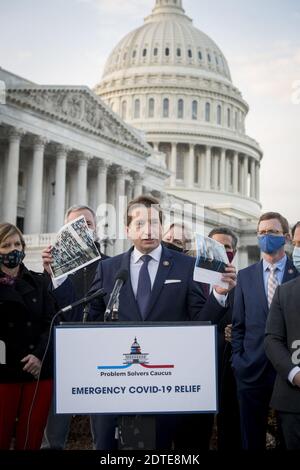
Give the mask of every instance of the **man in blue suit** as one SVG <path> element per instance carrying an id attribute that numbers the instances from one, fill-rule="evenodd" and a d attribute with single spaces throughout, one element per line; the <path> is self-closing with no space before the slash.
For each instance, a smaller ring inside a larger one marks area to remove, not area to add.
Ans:
<path id="1" fill-rule="evenodd" d="M 262 215 L 259 220 L 257 232 L 259 245 L 262 253 L 262 260 L 258 263 L 240 271 L 238 275 L 233 310 L 232 347 L 233 352 L 232 361 L 233 368 L 236 379 L 240 411 L 242 442 L 243 448 L 249 450 L 265 449 L 268 411 L 275 378 L 275 372 L 264 351 L 264 341 L 266 321 L 270 305 L 277 286 L 294 278 L 299 275 L 292 263 L 287 257 L 284 250 L 285 243 L 290 240 L 288 221 L 278 213 L 269 212 Z"/>
<path id="2" fill-rule="evenodd" d="M 127 234 L 134 246 L 126 253 L 104 261 L 99 264 L 94 282 L 91 290 L 102 288 L 108 293 L 104 298 L 97 298 L 91 305 L 90 318 L 96 321 L 102 321 L 107 303 L 114 284 L 116 275 L 120 269 L 128 269 L 129 276 L 120 293 L 119 302 L 119 321 L 175 321 L 202 320 L 202 315 L 209 318 L 209 311 L 219 316 L 226 307 L 226 296 L 229 290 L 235 286 L 235 271 L 234 267 L 228 267 L 222 278 L 229 285 L 228 289 L 216 287 L 207 300 L 204 295 L 200 284 L 193 281 L 194 259 L 178 252 L 169 249 L 161 245 L 162 233 L 162 213 L 157 200 L 149 196 L 142 196 L 129 203 L 127 210 Z M 169 448 L 174 430 L 171 423 L 172 417 L 167 419 L 157 418 L 161 422 L 157 426 L 157 448 Z M 101 426 L 101 417 L 99 417 L 99 426 Z"/>

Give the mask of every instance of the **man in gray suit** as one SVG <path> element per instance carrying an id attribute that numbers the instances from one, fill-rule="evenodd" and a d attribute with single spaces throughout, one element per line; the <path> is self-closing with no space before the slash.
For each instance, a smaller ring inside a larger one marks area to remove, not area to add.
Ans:
<path id="1" fill-rule="evenodd" d="M 271 306 L 266 326 L 265 349 L 267 356 L 272 363 L 277 373 L 275 384 L 271 401 L 271 406 L 280 412 L 279 414 L 286 447 L 289 450 L 300 449 L 300 340 L 300 276 L 291 281 L 278 287 L 275 293 Z"/>

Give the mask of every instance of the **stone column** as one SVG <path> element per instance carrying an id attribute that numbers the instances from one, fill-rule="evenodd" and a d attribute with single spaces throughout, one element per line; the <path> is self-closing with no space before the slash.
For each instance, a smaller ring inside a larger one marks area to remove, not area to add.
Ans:
<path id="1" fill-rule="evenodd" d="M 77 203 L 81 205 L 86 205 L 87 203 L 87 177 L 88 161 L 88 157 L 85 155 L 80 153 L 79 156 L 78 164 L 77 177 Z"/>
<path id="2" fill-rule="evenodd" d="M 153 148 L 155 152 L 159 152 L 159 143 L 155 142 L 153 142 Z"/>
<path id="3" fill-rule="evenodd" d="M 244 195 L 248 197 L 248 156 L 246 155 L 244 155 L 243 166 L 243 178 L 244 180 L 243 191 L 244 189 L 243 194 Z"/>
<path id="4" fill-rule="evenodd" d="M 256 164 L 256 182 L 256 200 L 259 201 L 260 199 L 260 165 L 257 161 Z"/>
<path id="5" fill-rule="evenodd" d="M 177 143 L 172 142 L 171 145 L 171 156 L 170 169 L 171 173 L 170 180 L 170 185 L 171 187 L 175 187 L 176 186 L 176 182 L 177 162 Z"/>
<path id="6" fill-rule="evenodd" d="M 229 183 L 230 182 L 226 181 L 226 150 L 227 149 L 223 148 L 221 150 L 221 155 L 220 174 L 220 189 L 223 193 L 224 192 L 229 188 Z"/>
<path id="7" fill-rule="evenodd" d="M 108 161 L 103 160 L 99 160 L 98 164 L 97 173 L 97 207 L 101 204 L 105 204 L 107 201 L 107 172 L 109 165 Z"/>
<path id="8" fill-rule="evenodd" d="M 206 156 L 202 150 L 201 149 L 200 164 L 200 185 L 201 189 L 204 189 L 206 187 L 205 182 L 205 167 L 206 163 L 205 160 L 205 156 Z"/>
<path id="9" fill-rule="evenodd" d="M 216 190 L 218 190 L 218 180 L 219 174 L 218 176 L 219 171 L 219 167 L 218 162 L 219 164 L 218 158 L 219 158 L 217 154 L 214 154 L 213 159 L 213 188 Z"/>
<path id="10" fill-rule="evenodd" d="M 251 198 L 255 198 L 256 188 L 256 182 L 255 184 L 256 176 L 255 167 L 256 163 L 254 158 L 251 158 L 250 165 L 250 186 L 250 196 Z"/>
<path id="11" fill-rule="evenodd" d="M 26 211 L 25 228 L 25 232 L 29 234 L 37 234 L 41 233 L 42 211 L 43 182 L 44 153 L 45 147 L 47 140 L 38 136 L 34 138 L 33 145 L 33 160 L 32 171 L 31 186 L 28 193 L 28 200 L 26 200 Z"/>
<path id="12" fill-rule="evenodd" d="M 133 186 L 134 184 L 133 193 L 133 197 L 136 198 L 142 195 L 143 193 L 143 179 L 144 179 L 142 175 L 138 173 L 134 173 L 133 176 Z"/>
<path id="13" fill-rule="evenodd" d="M 115 254 L 119 254 L 123 252 L 124 248 L 124 241 L 125 237 L 124 230 L 124 209 L 127 209 L 122 205 L 124 204 L 125 188 L 125 179 L 126 171 L 121 167 L 116 167 L 115 170 L 116 184 L 115 195 L 115 199 L 116 203 L 115 210 L 117 219 L 116 222 L 116 233 Z"/>
<path id="14" fill-rule="evenodd" d="M 194 146 L 195 148 L 194 144 L 190 144 L 189 146 L 189 150 L 188 169 L 188 179 L 187 181 L 189 189 L 194 187 L 195 174 L 194 176 L 195 169 L 195 165 Z"/>
<path id="15" fill-rule="evenodd" d="M 127 203 L 131 201 L 133 198 L 133 191 L 134 187 L 133 182 L 131 179 L 127 182 L 126 195 L 127 199 Z"/>
<path id="16" fill-rule="evenodd" d="M 211 188 L 211 146 L 206 146 L 205 166 L 205 188 L 206 190 L 210 190 Z"/>
<path id="17" fill-rule="evenodd" d="M 247 247 L 243 246 L 239 248 L 238 253 L 238 268 L 239 270 L 248 267 L 248 263 L 249 259 L 248 255 L 248 251 Z"/>
<path id="18" fill-rule="evenodd" d="M 67 153 L 69 149 L 65 146 L 61 145 L 56 145 L 56 160 L 55 183 L 55 231 L 57 231 L 61 228 L 64 223 L 65 207 L 66 178 L 66 171 Z"/>
<path id="19" fill-rule="evenodd" d="M 3 209 L 3 222 L 8 222 L 16 225 L 17 214 L 18 192 L 19 161 L 20 153 L 20 143 L 23 131 L 19 129 L 14 128 L 9 131 L 8 136 L 9 140 L 8 157 L 5 177 L 4 182 Z"/>
<path id="20" fill-rule="evenodd" d="M 238 152 L 235 151 L 234 153 L 233 160 L 233 193 L 237 194 L 238 192 L 238 186 L 239 168 L 239 159 Z"/>

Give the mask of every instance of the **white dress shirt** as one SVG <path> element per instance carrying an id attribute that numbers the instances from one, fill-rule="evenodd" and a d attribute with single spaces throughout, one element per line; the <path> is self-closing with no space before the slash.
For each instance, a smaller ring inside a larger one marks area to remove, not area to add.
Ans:
<path id="1" fill-rule="evenodd" d="M 143 260 L 140 258 L 145 255 L 139 251 L 135 246 L 131 254 L 130 265 L 130 274 L 132 287 L 134 295 L 136 298 L 138 283 L 139 275 L 141 267 L 143 264 Z M 152 290 L 157 273 L 161 257 L 162 251 L 162 246 L 160 245 L 151 252 L 152 253 L 147 254 L 152 258 L 148 264 L 148 269 L 151 282 L 151 288 Z"/>

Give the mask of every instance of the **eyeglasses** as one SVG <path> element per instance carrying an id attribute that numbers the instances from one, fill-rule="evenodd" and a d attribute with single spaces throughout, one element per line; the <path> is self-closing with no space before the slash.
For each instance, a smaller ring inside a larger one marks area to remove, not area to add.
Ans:
<path id="1" fill-rule="evenodd" d="M 257 232 L 258 237 L 259 236 L 270 235 L 283 235 L 283 232 L 278 230 L 274 230 L 270 229 L 271 230 L 262 230 Z"/>

